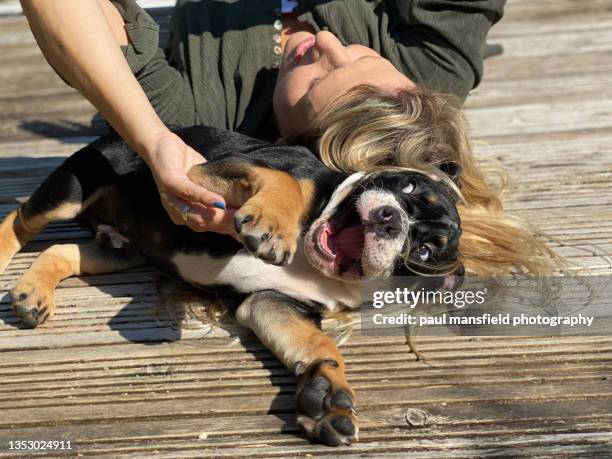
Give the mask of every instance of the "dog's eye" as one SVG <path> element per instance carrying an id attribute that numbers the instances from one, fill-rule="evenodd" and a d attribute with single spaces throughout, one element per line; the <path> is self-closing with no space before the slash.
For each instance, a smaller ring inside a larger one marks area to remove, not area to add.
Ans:
<path id="1" fill-rule="evenodd" d="M 431 250 L 426 245 L 422 245 L 419 249 L 419 257 L 421 261 L 427 261 L 429 258 L 431 254 Z"/>
<path id="2" fill-rule="evenodd" d="M 409 184 L 402 189 L 402 192 L 406 194 L 410 194 L 414 191 L 415 187 L 415 184 L 411 182 Z"/>

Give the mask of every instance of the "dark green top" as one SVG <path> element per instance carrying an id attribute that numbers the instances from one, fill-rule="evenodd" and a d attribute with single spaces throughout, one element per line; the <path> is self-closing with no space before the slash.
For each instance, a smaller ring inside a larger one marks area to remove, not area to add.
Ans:
<path id="1" fill-rule="evenodd" d="M 166 123 L 203 124 L 237 131 L 261 137 L 275 136 L 269 131 L 270 125 L 272 93 L 281 56 L 279 45 L 281 24 L 280 0 L 179 0 L 172 20 L 172 33 L 167 54 L 172 70 L 143 69 L 129 62 Z M 482 78 L 486 37 L 489 30 L 503 15 L 504 0 L 299 0 L 299 20 L 310 24 L 317 31 L 326 28 L 346 43 L 358 43 L 370 47 L 392 62 L 396 67 L 414 81 L 437 90 L 454 94 L 463 100 Z M 159 85 L 169 87 L 164 97 L 158 97 Z M 138 43 L 139 38 L 134 30 L 130 37 Z M 174 109 L 160 106 L 174 103 Z M 124 4 L 134 0 L 115 0 Z M 131 52 L 133 61 L 137 53 Z"/>

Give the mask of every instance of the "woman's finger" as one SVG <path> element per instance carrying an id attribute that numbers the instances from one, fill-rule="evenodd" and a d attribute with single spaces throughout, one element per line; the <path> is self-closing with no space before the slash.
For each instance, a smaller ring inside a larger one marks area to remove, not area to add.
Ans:
<path id="1" fill-rule="evenodd" d="M 201 211 L 199 210 L 191 211 L 186 224 L 189 228 L 197 232 L 210 231 L 222 234 L 226 234 L 233 235 L 235 232 L 233 221 L 234 209 L 229 210 L 224 212 L 217 209 L 210 208 L 206 208 Z"/>
<path id="2" fill-rule="evenodd" d="M 230 209 L 222 210 L 210 207 L 206 207 L 196 203 L 193 203 L 192 212 L 201 215 L 204 220 L 216 227 L 223 227 L 225 226 L 233 228 L 233 217 L 237 209 Z"/>
<path id="3" fill-rule="evenodd" d="M 165 192 L 187 202 L 198 203 L 210 208 L 211 207 L 223 210 L 226 208 L 224 198 L 218 194 L 207 190 L 191 181 L 187 176 L 183 177 L 175 176 L 164 183 Z"/>
<path id="4" fill-rule="evenodd" d="M 213 208 L 209 208 L 196 203 L 190 204 L 186 201 L 164 193 L 162 196 L 162 202 L 172 221 L 178 225 L 185 225 L 196 232 L 213 231 L 218 233 L 229 234 L 233 233 L 233 215 L 236 211 L 232 209 L 225 211 Z"/>
<path id="5" fill-rule="evenodd" d="M 182 224 L 179 211 L 178 212 L 179 203 L 164 193 L 160 193 L 161 202 L 164 208 L 173 222 L 173 223 L 178 224 Z"/>

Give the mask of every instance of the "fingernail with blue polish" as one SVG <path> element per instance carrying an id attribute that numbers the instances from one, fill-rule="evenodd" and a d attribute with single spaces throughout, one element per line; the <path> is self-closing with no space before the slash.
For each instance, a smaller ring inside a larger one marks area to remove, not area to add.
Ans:
<path id="1" fill-rule="evenodd" d="M 222 210 L 225 210 L 226 208 L 225 204 L 222 202 L 213 202 L 212 206 Z"/>

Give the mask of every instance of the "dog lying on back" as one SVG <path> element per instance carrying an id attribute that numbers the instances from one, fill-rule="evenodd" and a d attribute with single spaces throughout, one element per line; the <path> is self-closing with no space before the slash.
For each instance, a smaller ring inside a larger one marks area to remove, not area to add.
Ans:
<path id="1" fill-rule="evenodd" d="M 341 308 L 355 308 L 361 305 L 365 286 L 381 288 L 390 275 L 438 274 L 448 284 L 463 271 L 458 261 L 460 222 L 456 208 L 457 190 L 450 181 L 416 171 L 393 169 L 349 175 L 326 168 L 313 153 L 303 147 L 274 145 L 230 132 L 198 126 L 177 131 L 183 140 L 209 160 L 188 172 L 192 180 L 224 196 L 228 207 L 237 208 L 234 222 L 239 241 L 229 236 L 212 233 L 198 233 L 172 223 L 161 204 L 154 181 L 145 163 L 116 136 L 105 136 L 71 156 L 43 182 L 24 205 L 10 213 L 0 225 L 0 273 L 23 246 L 50 222 L 80 217 L 89 221 L 93 228 L 112 228 L 111 240 L 118 243 L 57 244 L 42 252 L 11 291 L 13 311 L 27 327 L 36 327 L 54 316 L 54 289 L 64 277 L 120 271 L 149 263 L 171 276 L 201 287 L 227 286 L 246 297 L 235 313 L 239 323 L 252 330 L 298 379 L 297 399 L 298 421 L 312 439 L 330 445 L 349 444 L 357 438 L 358 429 L 353 392 L 346 380 L 344 362 L 334 342 L 320 331 L 321 314 Z M 442 167 L 453 179 L 459 175 L 451 163 Z"/>

